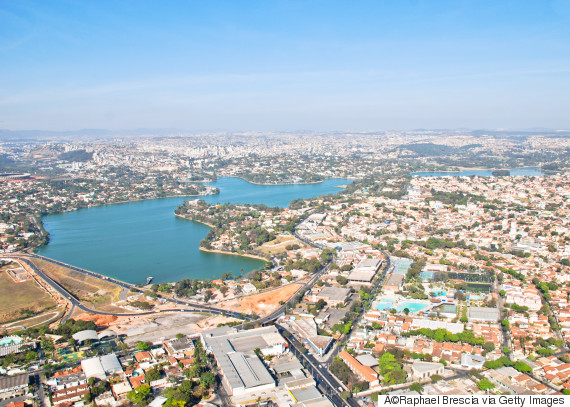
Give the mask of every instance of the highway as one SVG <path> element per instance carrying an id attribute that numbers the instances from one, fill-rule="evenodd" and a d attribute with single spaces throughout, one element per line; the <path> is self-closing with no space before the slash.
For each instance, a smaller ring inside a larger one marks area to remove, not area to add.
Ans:
<path id="1" fill-rule="evenodd" d="M 136 285 L 112 278 L 107 277 L 54 259 L 31 253 L 26 255 L 11 254 L 5 257 L 13 258 L 24 262 L 35 271 L 40 278 L 41 278 L 71 303 L 72 307 L 76 307 L 90 313 L 101 315 L 129 316 L 140 315 L 148 315 L 158 313 L 155 311 L 132 313 L 112 313 L 93 310 L 86 307 L 74 296 L 58 283 L 53 280 L 44 273 L 32 262 L 27 258 L 30 257 L 43 260 L 75 271 L 102 280 L 113 283 L 121 287 L 128 289 L 138 289 Z M 187 306 L 192 308 L 192 311 L 205 312 L 216 314 L 222 314 L 228 316 L 236 316 L 236 312 L 230 311 L 220 308 L 204 305 L 182 300 L 169 298 L 158 295 L 158 297 L 168 302 Z M 187 310 L 172 310 L 181 312 Z"/>
<path id="2" fill-rule="evenodd" d="M 5 257 L 9 258 L 13 258 L 23 262 L 27 265 L 41 278 L 71 304 L 71 309 L 78 308 L 86 312 L 101 315 L 124 316 L 149 315 L 158 313 L 155 311 L 142 312 L 134 313 L 119 313 L 105 312 L 91 309 L 82 304 L 75 296 L 58 283 L 41 271 L 28 257 L 34 258 L 49 262 L 104 281 L 110 282 L 126 289 L 139 289 L 136 285 L 132 284 L 96 273 L 82 268 L 40 255 L 32 253 L 26 255 L 14 254 Z M 171 303 L 187 306 L 193 308 L 189 311 L 206 312 L 216 314 L 220 314 L 231 317 L 238 317 L 244 314 L 221 308 L 199 304 L 193 302 L 170 298 L 158 295 L 159 298 Z M 259 319 L 247 321 L 262 324 L 276 320 L 294 300 L 294 295 L 289 301 L 281 306 L 269 315 Z M 313 286 L 324 271 L 328 268 L 328 263 L 308 280 L 299 291 L 305 290 Z M 189 310 L 169 310 L 159 312 L 183 312 Z M 67 320 L 71 314 L 69 311 L 63 319 Z M 247 319 L 252 317 L 246 314 Z"/>

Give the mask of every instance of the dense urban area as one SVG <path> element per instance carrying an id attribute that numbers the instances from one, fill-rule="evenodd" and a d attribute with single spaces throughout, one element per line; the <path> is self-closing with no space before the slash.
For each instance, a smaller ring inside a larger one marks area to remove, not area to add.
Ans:
<path id="1" fill-rule="evenodd" d="M 411 132 L 266 134 L 130 135 L 76 133 L 5 132 L 0 143 L 0 407 L 116 405 L 161 407 L 210 406 L 352 407 L 374 405 L 380 395 L 534 394 L 539 395 L 570 394 L 570 132 L 420 131 Z M 263 259 L 264 267 L 246 272 L 229 272 L 204 280 L 189 275 L 179 281 L 134 284 L 38 254 L 35 250 L 50 243 L 50 230 L 45 230 L 42 217 L 103 205 L 176 196 L 188 198 L 171 215 L 208 225 L 209 231 L 199 246 L 204 251 Z M 214 181 L 234 176 L 256 185 L 314 184 L 336 177 L 350 181 L 334 194 L 294 200 L 285 208 L 260 204 L 208 203 L 204 198 L 221 193 Z"/>

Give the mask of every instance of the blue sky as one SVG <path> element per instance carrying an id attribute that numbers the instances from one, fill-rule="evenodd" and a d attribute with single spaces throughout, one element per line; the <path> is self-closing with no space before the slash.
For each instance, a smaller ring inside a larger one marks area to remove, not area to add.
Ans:
<path id="1" fill-rule="evenodd" d="M 539 127 L 557 129 L 570 129 L 570 0 L 388 1 L 209 1 L 52 1 L 0 0 L 0 128 L 60 130 L 87 128 L 125 129 L 142 128 L 179 128 L 191 131 L 218 130 L 290 131 L 297 130 L 373 130 L 427 128 L 521 129 Z"/>

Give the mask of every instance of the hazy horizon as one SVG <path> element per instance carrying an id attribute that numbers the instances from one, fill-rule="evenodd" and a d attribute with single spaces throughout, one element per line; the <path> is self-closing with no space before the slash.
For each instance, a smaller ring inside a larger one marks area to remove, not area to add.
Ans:
<path id="1" fill-rule="evenodd" d="M 563 1 L 483 1 L 474 3 L 451 1 L 388 1 L 328 2 L 312 1 L 254 2 L 234 1 L 206 2 L 99 2 L 30 0 L 16 2 L 0 1 L 0 88 L 0 128 L 13 130 L 74 131 L 68 129 L 180 129 L 187 132 L 266 131 L 278 132 L 311 131 L 364 131 L 467 128 L 522 131 L 526 129 L 570 129 L 570 24 L 570 3 Z"/>

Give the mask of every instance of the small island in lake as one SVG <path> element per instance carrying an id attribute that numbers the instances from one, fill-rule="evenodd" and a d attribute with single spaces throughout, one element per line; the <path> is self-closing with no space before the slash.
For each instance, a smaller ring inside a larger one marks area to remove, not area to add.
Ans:
<path id="1" fill-rule="evenodd" d="M 509 176 L 511 175 L 509 170 L 493 170 L 492 172 L 492 176 L 498 177 L 503 176 Z"/>

